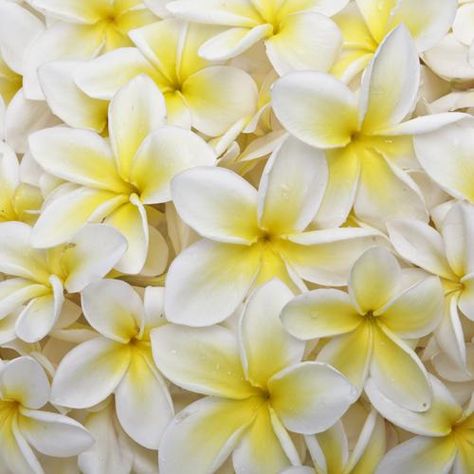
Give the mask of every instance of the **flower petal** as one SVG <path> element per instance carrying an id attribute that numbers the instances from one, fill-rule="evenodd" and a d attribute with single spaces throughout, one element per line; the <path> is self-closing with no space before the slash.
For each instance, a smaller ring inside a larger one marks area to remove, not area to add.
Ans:
<path id="1" fill-rule="evenodd" d="M 107 0 L 89 0 L 87 4 L 85 4 L 80 0 L 30 0 L 31 5 L 44 14 L 53 16 L 67 22 L 78 23 L 94 23 L 102 19 L 102 15 L 107 6 Z"/>
<path id="2" fill-rule="evenodd" d="M 109 107 L 109 134 L 119 173 L 124 179 L 130 179 L 130 174 L 135 154 L 146 137 L 165 123 L 166 109 L 164 97 L 153 81 L 147 75 L 139 75 L 122 87 L 112 100 Z"/>
<path id="3" fill-rule="evenodd" d="M 349 287 L 350 294 L 363 315 L 370 311 L 375 311 L 383 306 L 396 295 L 398 289 L 401 276 L 401 271 L 400 266 L 397 260 L 390 251 L 382 247 L 375 247 L 368 250 L 355 262 L 351 272 Z"/>
<path id="4" fill-rule="evenodd" d="M 143 142 L 131 164 L 130 171 L 131 182 L 140 190 L 140 199 L 146 204 L 151 204 L 165 202 L 171 200 L 170 183 L 173 177 L 182 171 L 197 166 L 210 166 L 214 164 L 216 159 L 215 153 L 209 145 L 195 133 L 176 127 L 164 126 L 148 136 Z"/>
<path id="5" fill-rule="evenodd" d="M 33 410 L 22 409 L 19 419 L 19 426 L 20 430 L 30 444 L 37 450 L 45 455 L 57 457 L 67 457 L 74 456 L 84 451 L 93 445 L 94 440 L 85 428 L 79 423 L 71 418 L 59 414 Z"/>
<path id="6" fill-rule="evenodd" d="M 117 416 L 122 426 L 129 436 L 141 445 L 149 449 L 157 449 L 163 432 L 173 416 L 173 405 L 166 384 L 156 369 L 151 358 L 137 351 L 132 357 L 127 372 L 115 391 Z"/>
<path id="7" fill-rule="evenodd" d="M 241 348 L 241 355 L 247 378 L 255 384 L 264 387 L 267 381 L 272 375 L 288 366 L 300 361 L 304 351 L 304 343 L 295 339 L 285 331 L 278 317 L 285 304 L 291 300 L 293 293 L 279 280 L 274 279 L 257 289 L 249 299 L 240 321 L 239 328 L 239 336 Z"/>
<path id="8" fill-rule="evenodd" d="M 287 130 L 302 141 L 310 145 L 321 148 L 336 148 L 346 146 L 351 140 L 351 136 L 358 128 L 358 117 L 356 97 L 348 87 L 328 74 L 306 71 L 291 73 L 276 81 L 272 89 L 273 108 L 278 119 Z"/>
<path id="9" fill-rule="evenodd" d="M 215 326 L 204 328 L 196 328 L 167 324 L 151 331 L 151 337 L 154 360 L 160 371 L 175 384 L 188 390 L 203 394 L 235 399 L 244 399 L 255 393 L 254 389 L 245 379 L 240 359 L 237 340 L 230 330 L 219 326 Z"/>
<path id="10" fill-rule="evenodd" d="M 341 34 L 336 24 L 325 15 L 313 12 L 301 12 L 284 17 L 280 23 L 278 33 L 270 37 L 265 43 L 268 57 L 279 75 L 283 75 L 291 71 L 297 70 L 328 71 L 337 57 L 342 41 Z"/>
<path id="11" fill-rule="evenodd" d="M 284 327 L 291 334 L 301 340 L 308 340 L 321 337 L 329 337 L 347 333 L 355 330 L 361 322 L 361 317 L 354 308 L 349 297 L 345 292 L 334 289 L 318 289 L 296 297 L 285 306 L 281 313 L 281 317 Z"/>
<path id="12" fill-rule="evenodd" d="M 180 412 L 171 422 L 165 431 L 160 444 L 159 471 L 164 474 L 181 474 L 185 472 L 216 472 L 226 459 L 240 440 L 241 436 L 256 416 L 259 404 L 253 398 L 245 400 L 229 400 L 210 397 L 206 397 L 193 403 Z"/>
<path id="13" fill-rule="evenodd" d="M 290 137 L 272 155 L 263 172 L 259 190 L 259 214 L 260 226 L 274 234 L 283 234 L 303 231 L 310 223 L 316 213 L 324 194 L 327 178 L 327 165 L 322 152 Z"/>
<path id="14" fill-rule="evenodd" d="M 255 241 L 258 236 L 257 219 L 257 192 L 247 181 L 232 171 L 223 168 L 199 167 L 182 172 L 173 179 L 171 186 L 173 202 L 181 218 L 191 227 L 204 237 L 222 242 L 238 244 L 249 244 Z"/>
<path id="15" fill-rule="evenodd" d="M 326 430 L 338 420 L 358 397 L 357 391 L 341 373 L 326 364 L 308 361 L 287 368 L 274 375 L 268 382 L 268 388 L 270 395 L 270 403 L 286 427 L 293 432 L 308 434 L 312 434 Z"/>
<path id="16" fill-rule="evenodd" d="M 217 243 L 205 240 L 201 240 L 180 253 L 171 264 L 166 280 L 165 303 L 165 312 L 169 321 L 192 326 L 207 326 L 224 320 L 232 314 L 244 299 L 251 287 L 260 268 L 261 253 L 258 248 L 243 246 Z"/>
<path id="17" fill-rule="evenodd" d="M 47 403 L 50 395 L 49 381 L 43 369 L 36 360 L 30 357 L 19 357 L 6 363 L 0 372 L 0 391 L 3 399 L 9 399 L 18 401 L 22 406 L 34 409 L 38 409 Z"/>
<path id="18" fill-rule="evenodd" d="M 130 362 L 130 350 L 128 346 L 98 336 L 77 346 L 65 355 L 58 367 L 52 384 L 51 401 L 55 404 L 72 408 L 84 408 L 93 406 L 102 401 L 115 390 L 125 374 Z"/>
<path id="19" fill-rule="evenodd" d="M 85 318 L 94 329 L 107 338 L 124 344 L 129 342 L 131 338 L 138 334 L 144 315 L 144 311 L 143 304 L 139 296 L 130 285 L 122 281 L 116 280 L 106 279 L 88 285 L 82 292 L 82 298 L 81 302 Z"/>

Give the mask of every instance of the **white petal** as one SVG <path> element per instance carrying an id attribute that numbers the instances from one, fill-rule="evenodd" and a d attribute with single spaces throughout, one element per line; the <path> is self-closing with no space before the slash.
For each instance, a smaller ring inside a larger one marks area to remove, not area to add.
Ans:
<path id="1" fill-rule="evenodd" d="M 33 7 L 44 13 L 46 15 L 50 15 L 68 22 L 87 23 L 94 23 L 102 19 L 101 14 L 107 5 L 107 2 L 103 0 L 91 0 L 86 4 L 80 0 L 29 0 Z"/>
<path id="2" fill-rule="evenodd" d="M 122 379 L 128 367 L 130 359 L 129 347 L 102 337 L 97 337 L 79 345 L 66 354 L 58 367 L 52 384 L 51 401 L 56 404 L 73 408 L 84 408 L 93 406 L 102 401 L 113 392 Z"/>
<path id="3" fill-rule="evenodd" d="M 87 449 L 93 445 L 94 440 L 84 427 L 76 421 L 68 417 L 54 413 L 22 409 L 19 421 L 19 427 L 22 433 L 28 441 L 37 450 L 45 455 L 57 457 L 65 457 L 74 456 Z"/>
<path id="4" fill-rule="evenodd" d="M 287 368 L 274 375 L 268 383 L 268 387 L 270 394 L 270 403 L 286 427 L 292 431 L 305 434 L 312 434 L 326 430 L 336 422 L 345 412 L 358 396 L 357 390 L 351 384 L 341 373 L 326 364 L 308 361 Z"/>
<path id="5" fill-rule="evenodd" d="M 327 177 L 327 165 L 323 153 L 289 136 L 274 153 L 267 163 L 262 175 L 259 191 L 259 218 L 261 227 L 275 234 L 283 234 L 303 231 L 313 219 L 322 200 L 326 185 Z"/>
<path id="6" fill-rule="evenodd" d="M 19 357 L 7 363 L 0 371 L 0 392 L 3 399 L 10 399 L 18 401 L 22 406 L 34 409 L 39 409 L 48 402 L 50 391 L 49 383 L 46 375 L 43 369 L 36 360 L 30 357 Z"/>
<path id="7" fill-rule="evenodd" d="M 144 316 L 144 310 L 142 300 L 129 284 L 119 280 L 105 279 L 89 285 L 82 291 L 82 306 L 84 315 L 89 323 L 94 329 L 107 338 L 122 343 L 128 343 L 134 336 L 138 335 Z"/>
<path id="8" fill-rule="evenodd" d="M 238 244 L 249 244 L 256 240 L 258 235 L 257 220 L 257 191 L 244 179 L 232 171 L 222 168 L 200 167 L 182 172 L 172 180 L 171 188 L 173 201 L 181 218 L 202 236 L 216 241 Z"/>
<path id="9" fill-rule="evenodd" d="M 165 312 L 168 319 L 173 322 L 195 326 L 207 326 L 224 320 L 232 314 L 244 299 L 252 285 L 260 268 L 261 252 L 254 248 L 240 245 L 223 244 L 205 240 L 201 240 L 180 253 L 171 264 L 166 280 L 165 301 Z"/>

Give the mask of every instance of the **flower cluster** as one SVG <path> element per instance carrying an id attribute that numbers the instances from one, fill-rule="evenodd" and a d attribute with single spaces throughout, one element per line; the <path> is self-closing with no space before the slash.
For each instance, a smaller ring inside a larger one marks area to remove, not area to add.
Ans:
<path id="1" fill-rule="evenodd" d="M 0 0 L 0 474 L 474 474 L 474 0 Z"/>

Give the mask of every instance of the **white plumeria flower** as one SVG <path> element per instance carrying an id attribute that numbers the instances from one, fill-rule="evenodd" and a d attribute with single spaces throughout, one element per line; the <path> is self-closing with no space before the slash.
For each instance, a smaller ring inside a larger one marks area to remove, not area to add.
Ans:
<path id="1" fill-rule="evenodd" d="M 460 368 L 466 367 L 466 351 L 463 330 L 459 315 L 460 310 L 470 321 L 474 321 L 474 253 L 472 247 L 472 243 L 474 239 L 474 206 L 465 202 L 460 202 L 452 206 L 439 227 L 439 231 L 424 223 L 410 220 L 397 220 L 387 224 L 391 241 L 397 252 L 405 259 L 442 279 L 445 296 L 445 316 L 436 334 L 438 342 L 442 348 Z"/>
<path id="2" fill-rule="evenodd" d="M 304 436 L 314 469 L 306 466 L 296 466 L 285 469 L 281 474 L 362 474 L 373 473 L 385 452 L 386 443 L 385 424 L 383 419 L 373 408 L 368 415 L 364 417 L 366 411 L 355 403 L 340 421 L 324 432 L 311 436 Z M 357 434 L 353 440 L 355 428 L 359 425 L 358 420 L 362 416 L 362 423 Z M 355 413 L 350 412 L 355 408 Z"/>
<path id="3" fill-rule="evenodd" d="M 260 41 L 264 41 L 268 58 L 277 72 L 282 75 L 291 70 L 310 70 L 327 71 L 337 57 L 341 42 L 341 36 L 337 27 L 326 15 L 332 15 L 343 9 L 349 0 L 304 0 L 285 2 L 278 0 L 233 0 L 229 2 L 218 0 L 181 0 L 168 3 L 167 8 L 175 15 L 186 20 L 209 24 L 223 25 L 227 28 L 204 43 L 198 51 L 201 56 L 210 60 L 225 60 L 239 55 Z"/>
<path id="4" fill-rule="evenodd" d="M 94 338 L 78 345 L 63 358 L 53 379 L 51 401 L 57 405 L 79 409 L 91 407 L 103 401 L 111 394 L 115 394 L 117 416 L 125 432 L 139 444 L 150 449 L 157 449 L 161 434 L 173 415 L 173 406 L 166 384 L 154 365 L 150 343 L 150 330 L 163 324 L 162 311 L 163 289 L 150 287 L 146 288 L 143 302 L 137 293 L 127 283 L 116 280 L 103 280 L 87 287 L 82 293 L 82 306 L 84 315 L 88 322 L 99 334 Z"/>
<path id="5" fill-rule="evenodd" d="M 68 457 L 76 455 L 92 446 L 94 440 L 83 426 L 71 418 L 48 411 L 39 410 L 49 401 L 50 389 L 48 380 L 40 365 L 33 359 L 29 357 L 20 357 L 4 364 L 0 369 L 0 462 L 9 469 L 6 473 L 2 468 L 2 474 L 45 474 L 32 448 L 45 455 L 57 457 Z"/>
<path id="6" fill-rule="evenodd" d="M 351 382 L 362 390 L 369 375 L 384 394 L 398 404 L 415 411 L 427 411 L 431 402 L 431 391 L 426 370 L 416 354 L 405 341 L 418 339 L 431 333 L 440 323 L 443 312 L 443 293 L 439 279 L 430 275 L 413 277 L 411 270 L 403 271 L 394 256 L 386 248 L 378 247 L 366 251 L 354 264 L 348 284 L 349 293 L 333 289 L 318 289 L 297 297 L 285 307 L 282 313 L 282 320 L 285 327 L 293 336 L 303 340 L 332 337 L 319 353 L 317 359 L 332 365 L 348 377 Z"/>
<path id="7" fill-rule="evenodd" d="M 382 227 L 386 219 L 397 217 L 411 217 L 426 221 L 428 217 L 421 193 L 416 185 L 403 168 L 415 166 L 412 147 L 412 136 L 434 130 L 467 116 L 459 113 L 449 113 L 426 116 L 403 122 L 415 106 L 419 86 L 420 66 L 416 47 L 404 25 L 398 27 L 383 41 L 364 75 L 359 98 L 344 84 L 330 75 L 308 71 L 291 73 L 276 82 L 272 94 L 274 111 L 285 128 L 299 139 L 312 146 L 325 150 L 329 167 L 329 185 L 316 221 L 324 225 L 339 225 L 344 222 L 353 205 L 356 217 L 365 222 Z"/>
<path id="8" fill-rule="evenodd" d="M 120 259 L 126 249 L 126 241 L 114 228 L 99 224 L 91 224 L 86 226 L 65 244 L 46 250 L 34 249 L 31 244 L 32 229 L 28 225 L 18 222 L 0 222 L 0 269 L 8 278 L 0 283 L 0 318 L 4 318 L 23 304 L 27 304 L 16 319 L 16 335 L 26 342 L 35 342 L 46 336 L 54 326 L 58 319 L 64 302 L 64 289 L 69 293 L 79 292 L 90 283 L 104 277 Z"/>
<path id="9" fill-rule="evenodd" d="M 432 407 L 425 413 L 415 413 L 402 408 L 391 401 L 378 391 L 374 385 L 369 381 L 367 391 L 371 402 L 382 415 L 393 423 L 402 428 L 417 435 L 397 446 L 388 452 L 376 470 L 376 474 L 398 474 L 402 472 L 413 474 L 442 474 L 450 472 L 457 474 L 471 474 L 474 470 L 474 396 L 464 411 L 443 384 L 433 376 L 429 376 L 434 393 Z"/>
<path id="10" fill-rule="evenodd" d="M 73 78 L 80 89 L 79 94 L 73 95 L 73 105 L 83 115 L 89 113 L 95 117 L 100 106 L 97 102 L 110 100 L 120 87 L 137 75 L 145 74 L 152 78 L 164 95 L 169 123 L 187 128 L 191 127 L 208 136 L 217 136 L 222 134 L 238 121 L 246 117 L 250 118 L 254 114 L 257 100 L 257 88 L 251 76 L 241 69 L 204 60 L 198 54 L 199 46 L 214 33 L 215 27 L 184 23 L 175 19 L 167 19 L 132 31 L 130 36 L 137 48 L 122 48 L 104 55 L 77 68 Z M 70 96 L 70 88 L 53 89 L 62 71 L 51 72 L 44 82 L 49 102 L 53 101 L 61 117 L 65 108 L 61 101 L 61 92 L 65 98 Z M 89 101 L 83 102 L 84 93 L 89 97 Z M 71 115 L 69 110 L 64 116 Z"/>
<path id="11" fill-rule="evenodd" d="M 176 173 L 197 165 L 211 165 L 215 163 L 215 153 L 205 141 L 193 132 L 176 127 L 164 125 L 166 111 L 163 96 L 152 81 L 145 76 L 138 76 L 122 88 L 113 99 L 109 108 L 109 141 L 93 132 L 59 127 L 40 131 L 30 136 L 30 146 L 34 158 L 47 172 L 68 182 L 54 191 L 47 201 L 34 228 L 33 237 L 34 245 L 42 248 L 54 246 L 67 240 L 88 221 L 103 221 L 119 230 L 127 239 L 129 248 L 115 268 L 121 272 L 136 273 L 141 272 L 151 251 L 155 255 L 152 274 L 159 274 L 167 267 L 168 249 L 163 237 L 155 228 L 149 226 L 148 209 L 151 204 L 162 203 L 170 200 L 169 182 Z"/>
<path id="12" fill-rule="evenodd" d="M 25 60 L 24 81 L 25 93 L 28 98 L 35 100 L 40 100 L 44 98 L 38 79 L 37 70 L 43 64 L 59 59 L 87 59 L 92 58 L 102 53 L 133 44 L 128 37 L 128 32 L 133 29 L 157 21 L 156 16 L 146 8 L 142 0 L 88 0 L 84 1 L 72 0 L 27 0 L 32 7 L 43 13 L 49 21 L 48 26 L 28 49 Z M 19 32 L 12 30 L 12 34 L 15 39 L 19 38 Z"/>
<path id="13" fill-rule="evenodd" d="M 457 5 L 457 0 L 406 0 L 402 1 L 390 0 L 356 0 L 348 5 L 341 13 L 335 16 L 334 20 L 341 30 L 344 41 L 343 51 L 331 72 L 346 82 L 350 81 L 353 77 L 367 66 L 380 43 L 394 28 L 401 24 L 405 25 L 414 39 L 419 53 L 423 52 L 436 45 L 450 29 L 456 13 Z"/>
<path id="14" fill-rule="evenodd" d="M 160 446 L 160 473 L 167 474 L 189 472 L 204 473 L 215 472 L 232 452 L 235 471 L 239 474 L 272 474 L 292 463 L 300 464 L 299 456 L 287 430 L 298 433 L 311 434 L 323 431 L 333 425 L 355 400 L 358 392 L 339 372 L 325 364 L 314 362 L 301 362 L 305 345 L 285 332 L 279 320 L 280 309 L 293 297 L 292 293 L 281 281 L 273 280 L 257 290 L 249 300 L 240 320 L 238 339 L 230 330 L 220 326 L 193 328 L 169 324 L 152 331 L 153 356 L 158 367 L 173 383 L 188 390 L 209 396 L 191 404 L 177 415 L 165 431 Z"/>
<path id="15" fill-rule="evenodd" d="M 291 137 L 272 155 L 263 172 L 258 191 L 242 177 L 224 168 L 201 167 L 186 171 L 175 177 L 172 183 L 173 202 L 182 220 L 204 238 L 186 249 L 172 262 L 166 280 L 165 312 L 169 321 L 194 326 L 203 326 L 221 322 L 234 312 L 252 288 L 276 277 L 295 289 L 305 287 L 302 280 L 328 285 L 344 285 L 351 265 L 366 248 L 384 242 L 384 236 L 372 229 L 348 228 L 306 231 L 318 209 L 326 185 L 327 167 L 321 152 Z"/>

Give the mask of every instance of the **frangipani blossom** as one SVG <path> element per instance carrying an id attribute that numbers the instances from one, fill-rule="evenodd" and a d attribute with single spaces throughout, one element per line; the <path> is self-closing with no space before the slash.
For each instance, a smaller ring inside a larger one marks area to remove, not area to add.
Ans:
<path id="1" fill-rule="evenodd" d="M 45 474 L 32 448 L 44 455 L 58 457 L 67 457 L 74 456 L 87 449 L 95 442 L 81 424 L 70 418 L 53 412 L 39 410 L 49 401 L 50 389 L 48 380 L 41 366 L 33 359 L 29 357 L 19 357 L 0 366 L 0 467 L 5 474 Z"/>
<path id="2" fill-rule="evenodd" d="M 367 392 L 371 402 L 382 415 L 393 423 L 408 431 L 418 435 L 397 446 L 388 452 L 376 470 L 376 474 L 398 474 L 402 472 L 413 474 L 424 474 L 428 472 L 434 474 L 442 474 L 450 472 L 457 474 L 471 474 L 474 470 L 474 396 L 464 410 L 454 399 L 445 386 L 435 376 L 430 376 L 430 382 L 434 393 L 432 407 L 424 413 L 415 413 L 402 408 L 388 399 L 378 391 L 374 384 L 370 380 L 367 386 Z"/>
<path id="3" fill-rule="evenodd" d="M 179 0 L 168 3 L 167 9 L 178 17 L 189 21 L 226 26 L 227 28 L 204 43 L 198 51 L 201 56 L 209 60 L 225 60 L 239 55 L 260 41 L 264 41 L 268 58 L 277 72 L 281 75 L 289 71 L 309 69 L 320 71 L 327 71 L 337 57 L 341 41 L 341 37 L 338 28 L 326 15 L 333 15 L 345 7 L 349 0 L 299 0 L 295 1 L 265 0 L 233 0 L 229 2 L 223 2 L 219 0 Z"/>
<path id="4" fill-rule="evenodd" d="M 54 246 L 67 240 L 87 222 L 103 221 L 119 230 L 128 240 L 128 250 L 115 268 L 126 273 L 139 273 L 143 268 L 150 250 L 157 255 L 152 274 L 161 274 L 167 263 L 167 245 L 161 234 L 148 223 L 148 205 L 170 201 L 169 181 L 177 172 L 198 165 L 211 165 L 215 163 L 215 154 L 202 138 L 192 132 L 176 127 L 164 125 L 166 112 L 163 96 L 150 79 L 145 76 L 138 76 L 122 88 L 113 99 L 109 108 L 109 141 L 95 133 L 85 130 L 58 127 L 40 131 L 30 136 L 30 146 L 34 159 L 49 173 L 69 183 L 63 184 L 50 195 L 34 228 L 33 245 L 43 248 Z"/>
<path id="5" fill-rule="evenodd" d="M 351 265 L 366 248 L 384 242 L 384 236 L 372 229 L 352 228 L 314 230 L 308 229 L 319 207 L 326 183 L 327 167 L 321 152 L 290 137 L 272 155 L 263 172 L 258 191 L 244 179 L 232 171 L 222 168 L 201 167 L 186 171 L 175 177 L 171 185 L 173 202 L 180 217 L 203 238 L 180 253 L 171 264 L 166 280 L 165 312 L 169 321 L 192 326 L 204 326 L 222 321 L 233 313 L 252 288 L 276 277 L 295 289 L 305 289 L 303 280 L 326 285 L 344 285 Z"/>
<path id="6" fill-rule="evenodd" d="M 362 474 L 373 473 L 384 454 L 386 445 L 385 421 L 373 408 L 363 421 L 360 431 L 355 440 L 351 440 L 348 433 L 352 434 L 357 423 L 355 416 L 351 416 L 351 411 L 357 404 L 351 407 L 341 420 L 324 432 L 311 436 L 305 436 L 305 440 L 314 469 L 306 466 L 295 466 L 284 470 L 281 474 Z M 347 417 L 348 428 L 344 422 Z M 350 447 L 351 441 L 356 444 Z"/>
<path id="7" fill-rule="evenodd" d="M 150 343 L 150 331 L 164 323 L 162 312 L 163 289 L 148 287 L 145 291 L 143 303 L 139 296 L 127 283 L 116 280 L 103 280 L 87 287 L 82 293 L 82 304 L 84 315 L 91 326 L 99 333 L 96 337 L 78 345 L 63 358 L 53 379 L 51 401 L 58 405 L 78 409 L 91 407 L 105 400 L 111 393 L 115 394 L 116 410 L 118 419 L 125 432 L 139 444 L 150 449 L 157 449 L 161 434 L 173 415 L 173 407 L 166 384 L 154 365 Z"/>
<path id="8" fill-rule="evenodd" d="M 449 113 L 426 116 L 403 122 L 415 106 L 419 83 L 420 67 L 416 47 L 405 27 L 399 26 L 383 41 L 364 75 L 359 98 L 344 84 L 330 75 L 308 71 L 291 73 L 276 82 L 272 94 L 274 111 L 285 128 L 299 139 L 312 146 L 325 150 L 329 168 L 329 184 L 316 221 L 324 225 L 339 225 L 344 222 L 353 206 L 356 217 L 372 225 L 382 227 L 386 219 L 398 217 L 410 217 L 426 221 L 428 217 L 421 193 L 416 185 L 403 168 L 417 166 L 413 159 L 412 136 L 438 129 L 447 124 L 462 119 L 466 115 L 457 113 Z"/>
<path id="9" fill-rule="evenodd" d="M 279 320 L 279 314 L 282 308 L 293 296 L 290 290 L 278 280 L 272 280 L 252 295 L 240 319 L 238 338 L 228 329 L 220 326 L 193 328 L 169 324 L 152 331 L 153 356 L 158 367 L 173 383 L 184 388 L 208 396 L 191 404 L 178 414 L 165 430 L 160 446 L 160 474 L 169 474 L 194 472 L 200 474 L 215 472 L 231 453 L 235 472 L 239 474 L 274 474 L 291 463 L 300 464 L 299 456 L 287 430 L 304 434 L 312 434 L 326 430 L 336 422 L 357 396 L 357 392 L 343 376 L 328 365 L 315 362 L 301 362 L 305 345 L 285 332 Z"/>
<path id="10" fill-rule="evenodd" d="M 79 107 L 86 106 L 93 116 L 98 112 L 92 108 L 97 105 L 97 100 L 110 100 L 120 87 L 137 75 L 145 74 L 151 77 L 164 95 L 169 123 L 187 128 L 192 127 L 206 135 L 213 136 L 221 135 L 237 121 L 246 117 L 250 118 L 255 111 L 257 99 L 257 89 L 254 81 L 246 72 L 238 68 L 207 61 L 199 57 L 198 50 L 202 43 L 214 33 L 215 27 L 184 23 L 175 19 L 167 19 L 132 31 L 130 36 L 137 48 L 121 48 L 82 65 L 75 76 L 75 82 L 84 93 L 95 101 L 90 103 L 82 101 L 81 97 L 72 97 Z M 66 89 L 66 97 L 70 97 Z"/>
<path id="11" fill-rule="evenodd" d="M 0 142 L 0 222 L 13 221 L 22 221 L 31 224 L 37 219 L 42 202 L 42 197 L 39 189 L 20 181 L 20 168 L 18 160 L 12 149 L 4 143 Z"/>
<path id="12" fill-rule="evenodd" d="M 388 223 L 389 235 L 392 243 L 397 252 L 405 259 L 425 270 L 440 277 L 443 284 L 445 297 L 445 317 L 437 332 L 437 340 L 441 347 L 460 368 L 466 367 L 466 351 L 463 330 L 459 315 L 459 311 L 474 322 L 474 251 L 472 244 L 474 237 L 474 206 L 465 202 L 459 202 L 453 206 L 442 221 L 438 230 L 424 223 L 410 220 L 398 220 Z"/>
<path id="13" fill-rule="evenodd" d="M 154 14 L 146 8 L 142 0 L 27 0 L 30 5 L 45 15 L 50 21 L 48 26 L 30 47 L 25 61 L 24 82 L 26 96 L 31 99 L 39 100 L 44 98 L 38 81 L 37 70 L 43 64 L 59 59 L 88 59 L 109 51 L 132 44 L 128 36 L 129 31 L 157 20 Z M 18 39 L 20 32 L 12 30 L 13 38 Z"/>
<path id="14" fill-rule="evenodd" d="M 337 77 L 347 82 L 368 65 L 379 45 L 392 30 L 401 24 L 405 25 L 414 39 L 419 54 L 436 45 L 449 30 L 453 22 L 457 7 L 457 0 L 356 0 L 348 5 L 342 12 L 335 16 L 334 20 L 341 30 L 344 40 L 342 53 L 331 71 Z"/>
<path id="15" fill-rule="evenodd" d="M 318 353 L 317 360 L 328 363 L 342 372 L 361 391 L 364 387 L 370 376 L 383 394 L 399 405 L 415 411 L 426 411 L 431 403 L 431 389 L 424 366 L 406 340 L 415 340 L 432 332 L 440 322 L 443 314 L 443 294 L 439 278 L 431 276 L 421 277 L 401 268 L 395 257 L 386 248 L 376 247 L 365 252 L 354 264 L 348 284 L 349 293 L 333 289 L 318 289 L 297 297 L 286 306 L 281 315 L 284 326 L 294 336 L 304 341 L 316 338 L 330 338 Z"/>
<path id="16" fill-rule="evenodd" d="M 33 248 L 31 244 L 32 228 L 26 224 L 19 222 L 0 222 L 0 270 L 8 278 L 0 282 L 0 319 L 7 317 L 10 313 L 25 304 L 16 321 L 16 333 L 19 338 L 27 342 L 35 342 L 46 336 L 54 326 L 58 319 L 64 302 L 64 290 L 68 293 L 80 292 L 86 285 L 103 277 L 113 268 L 126 250 L 126 241 L 116 230 L 108 226 L 97 224 L 87 225 L 65 244 L 45 250 Z"/>

